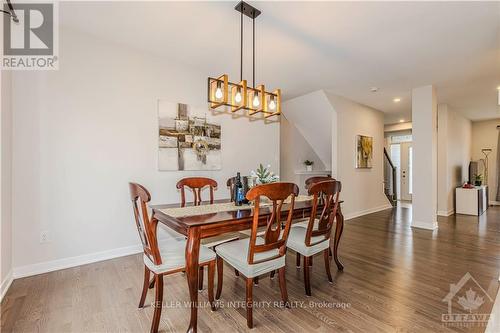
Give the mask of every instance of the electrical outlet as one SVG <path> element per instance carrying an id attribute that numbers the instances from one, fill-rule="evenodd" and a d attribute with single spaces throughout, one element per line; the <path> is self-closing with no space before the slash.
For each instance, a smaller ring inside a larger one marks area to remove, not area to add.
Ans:
<path id="1" fill-rule="evenodd" d="M 50 234 L 48 230 L 47 230 L 40 232 L 40 243 L 47 243 L 51 241 Z"/>

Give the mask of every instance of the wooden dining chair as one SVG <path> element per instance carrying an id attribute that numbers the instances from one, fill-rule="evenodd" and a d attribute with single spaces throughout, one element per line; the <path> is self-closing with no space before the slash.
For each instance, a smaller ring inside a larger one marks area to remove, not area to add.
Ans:
<path id="1" fill-rule="evenodd" d="M 308 191 L 315 184 L 324 181 L 328 181 L 335 180 L 335 179 L 329 176 L 315 176 L 307 179 L 306 178 L 305 185 L 305 189 Z M 304 217 L 306 218 L 302 218 L 295 220 L 292 226 L 300 226 L 306 228 L 307 228 L 309 221 L 309 217 Z M 321 199 L 321 194 L 320 197 Z"/>
<path id="2" fill-rule="evenodd" d="M 176 185 L 177 189 L 180 189 L 181 193 L 181 207 L 186 207 L 186 194 L 185 187 L 189 188 L 193 193 L 193 200 L 192 205 L 197 206 L 202 203 L 201 190 L 208 187 L 210 195 L 209 198 L 209 203 L 212 204 L 214 203 L 214 191 L 217 187 L 217 182 L 213 179 L 202 177 L 187 177 L 189 178 L 184 178 L 178 181 Z"/>
<path id="3" fill-rule="evenodd" d="M 255 277 L 277 270 L 279 274 L 279 284 L 282 300 L 287 307 L 289 306 L 285 277 L 285 264 L 286 244 L 292 221 L 295 199 L 299 191 L 297 185 L 290 183 L 273 183 L 254 187 L 247 193 L 246 198 L 254 203 L 252 230 L 250 237 L 216 246 L 218 275 L 218 281 L 216 299 L 220 298 L 222 290 L 223 278 L 223 260 L 236 269 L 246 278 L 246 300 L 247 324 L 248 328 L 253 328 L 253 282 Z M 263 237 L 257 237 L 261 210 L 270 213 L 266 225 L 266 231 Z M 284 201 L 290 197 L 292 201 L 284 205 L 290 205 L 284 229 L 281 228 L 282 224 L 281 218 Z M 261 207 L 261 196 L 266 197 L 273 202 L 271 206 Z"/>
<path id="4" fill-rule="evenodd" d="M 336 180 L 335 179 L 329 176 L 316 176 L 312 177 L 309 177 L 305 182 L 305 189 L 309 191 L 310 187 L 316 183 L 324 181 L 332 180 Z"/>
<path id="5" fill-rule="evenodd" d="M 231 194 L 230 199 L 231 197 L 231 202 L 234 202 L 234 188 L 236 181 L 236 177 L 232 177 L 227 180 L 226 184 Z M 238 232 L 244 237 L 250 237 L 251 230 L 242 230 Z M 265 232 L 265 227 L 260 227 L 258 231 L 258 236 L 262 236 Z M 245 186 L 244 180 L 243 182 L 243 186 Z M 256 283 L 258 283 L 258 279 L 256 279 Z M 238 276 L 238 272 L 234 272 L 237 274 Z M 245 185 L 248 186 L 248 183 Z"/>
<path id="6" fill-rule="evenodd" d="M 296 252 L 300 261 L 300 254 L 304 257 L 303 262 L 304 280 L 306 295 L 311 296 L 310 275 L 310 261 L 313 256 L 318 253 L 323 252 L 324 254 L 325 267 L 329 282 L 333 282 L 330 269 L 330 243 L 332 227 L 336 216 L 339 203 L 339 197 L 341 189 L 341 182 L 333 180 L 328 180 L 312 184 L 309 189 L 309 195 L 313 196 L 313 204 L 307 227 L 295 226 L 291 228 L 289 237 L 287 247 Z M 319 201 L 322 196 L 322 209 L 318 218 L 318 211 Z"/>
<path id="7" fill-rule="evenodd" d="M 143 247 L 144 273 L 144 279 L 142 292 L 139 304 L 139 308 L 143 308 L 149 286 L 155 286 L 155 296 L 153 320 L 151 327 L 151 332 L 157 332 L 161 315 L 163 295 L 163 276 L 178 272 L 185 271 L 185 254 L 186 240 L 170 239 L 168 241 L 159 243 L 157 237 L 157 227 L 158 221 L 153 218 L 149 218 L 147 205 L 151 198 L 150 193 L 143 186 L 136 183 L 129 183 L 130 196 L 132 203 L 135 221 Z M 215 269 L 215 252 L 204 246 L 200 246 L 199 258 L 200 266 L 208 266 L 208 296 L 212 310 L 216 310 L 213 293 Z M 149 280 L 151 272 L 154 274 L 153 281 Z"/>
<path id="8" fill-rule="evenodd" d="M 190 177 L 179 180 L 176 186 L 181 192 L 181 208 L 186 206 L 186 187 L 193 192 L 193 198 L 192 205 L 197 206 L 201 205 L 204 201 L 202 199 L 202 190 L 208 188 L 209 190 L 209 200 L 207 201 L 210 205 L 214 203 L 214 192 L 217 188 L 218 185 L 216 181 L 212 179 L 203 177 Z M 238 233 L 227 233 L 222 235 L 203 239 L 201 240 L 201 244 L 207 247 L 212 248 L 220 244 L 238 239 L 239 239 Z M 203 290 L 204 267 L 200 266 L 199 271 L 199 279 L 198 286 L 199 290 Z"/>

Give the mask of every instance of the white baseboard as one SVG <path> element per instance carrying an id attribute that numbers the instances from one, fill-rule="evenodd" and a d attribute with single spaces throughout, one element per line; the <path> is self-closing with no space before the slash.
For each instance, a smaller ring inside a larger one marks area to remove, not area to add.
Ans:
<path id="1" fill-rule="evenodd" d="M 87 264 L 111 259 L 115 258 L 139 253 L 143 251 L 141 244 L 125 247 L 99 252 L 78 256 L 66 258 L 23 266 L 15 267 L 12 274 L 14 279 L 40 274 Z"/>
<path id="2" fill-rule="evenodd" d="M 437 211 L 437 215 L 440 216 L 442 216 L 447 217 L 452 215 L 455 214 L 455 210 L 453 208 L 452 210 L 446 211 Z"/>
<path id="3" fill-rule="evenodd" d="M 0 285 L 0 303 L 3 299 L 3 298 L 7 292 L 13 281 L 13 272 L 11 268 L 7 274 L 7 275 Z"/>
<path id="4" fill-rule="evenodd" d="M 500 206 L 500 202 L 498 201 L 491 201 L 490 199 L 489 204 L 489 205 L 498 206 Z"/>
<path id="5" fill-rule="evenodd" d="M 417 221 L 413 220 L 411 223 L 411 227 L 414 228 L 429 230 L 434 230 L 438 229 L 438 225 L 437 222 L 430 224 L 426 222 Z"/>
<path id="6" fill-rule="evenodd" d="M 394 207 L 390 204 L 387 204 L 380 206 L 361 211 L 350 213 L 344 216 L 344 220 L 347 220 L 354 219 L 354 218 L 366 215 L 388 209 L 392 209 Z"/>

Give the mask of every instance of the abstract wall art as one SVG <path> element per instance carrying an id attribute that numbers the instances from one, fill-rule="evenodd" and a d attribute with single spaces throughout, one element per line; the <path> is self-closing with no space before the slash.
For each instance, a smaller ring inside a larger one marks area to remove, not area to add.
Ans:
<path id="1" fill-rule="evenodd" d="M 357 151 L 356 164 L 356 168 L 360 169 L 367 168 L 372 168 L 373 152 L 373 137 L 365 136 L 361 135 L 357 135 Z"/>
<path id="2" fill-rule="evenodd" d="M 213 121 L 206 118 L 208 111 L 202 108 L 196 108 L 186 104 L 179 103 L 175 103 L 159 100 L 158 105 L 158 169 L 161 171 L 174 171 L 221 170 L 221 126 Z"/>

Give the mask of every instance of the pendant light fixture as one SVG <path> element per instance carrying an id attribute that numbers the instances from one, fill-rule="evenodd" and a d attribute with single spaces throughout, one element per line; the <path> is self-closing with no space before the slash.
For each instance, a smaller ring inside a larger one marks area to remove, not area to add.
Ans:
<path id="1" fill-rule="evenodd" d="M 266 91 L 264 85 L 255 86 L 255 20 L 261 13 L 261 11 L 243 1 L 236 5 L 235 10 L 240 13 L 240 82 L 236 83 L 230 82 L 226 73 L 216 78 L 208 77 L 208 101 L 211 109 L 215 109 L 222 106 L 230 107 L 231 112 L 235 112 L 239 110 L 248 110 L 249 115 L 263 113 L 265 118 L 281 115 L 281 93 L 280 89 L 270 92 Z M 252 61 L 253 77 L 252 85 L 248 86 L 247 81 L 243 79 L 243 23 L 244 15 L 252 19 L 252 27 L 253 49 Z"/>

